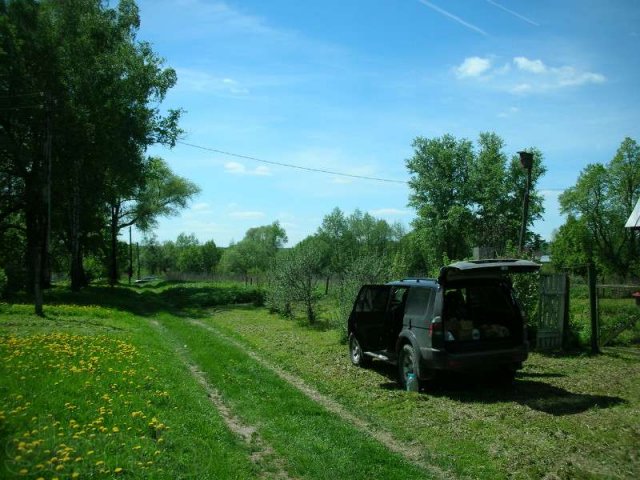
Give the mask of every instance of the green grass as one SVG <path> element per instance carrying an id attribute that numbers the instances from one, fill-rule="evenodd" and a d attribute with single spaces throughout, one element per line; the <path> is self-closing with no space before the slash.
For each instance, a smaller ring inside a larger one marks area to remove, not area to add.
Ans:
<path id="1" fill-rule="evenodd" d="M 640 349 L 636 346 L 605 348 L 602 356 L 573 355 L 560 356 L 533 354 L 512 388 L 497 387 L 479 379 L 450 378 L 417 395 L 396 389 L 395 370 L 375 361 L 373 369 L 352 368 L 338 331 L 323 318 L 314 328 L 282 319 L 250 304 L 259 302 L 260 290 L 235 285 L 171 282 L 128 288 L 93 287 L 75 295 L 59 288 L 47 293 L 46 319 L 35 317 L 23 298 L 0 308 L 0 478 L 117 478 L 260 478 L 278 476 L 269 460 L 255 461 L 255 444 L 247 444 L 231 431 L 183 360 L 194 362 L 237 419 L 252 427 L 277 458 L 284 473 L 294 478 L 428 478 L 426 473 L 335 414 L 331 413 L 247 354 L 251 350 L 298 377 L 369 424 L 370 430 L 386 432 L 420 456 L 419 460 L 460 478 L 640 478 Z M 626 312 L 619 304 L 602 301 L 601 308 L 614 313 Z M 325 318 L 333 307 L 330 300 L 320 304 Z M 191 323 L 190 317 L 206 323 L 212 330 Z M 249 305 L 221 308 L 230 301 Z M 224 339 L 232 336 L 243 348 Z M 584 307 L 573 301 L 573 312 Z"/>
<path id="2" fill-rule="evenodd" d="M 249 478 L 256 474 L 249 457 L 250 453 L 228 430 L 206 399 L 205 393 L 166 344 L 148 325 L 147 320 L 121 310 L 92 306 L 60 305 L 46 308 L 48 318 L 40 319 L 30 314 L 31 306 L 2 304 L 0 310 L 0 436 L 3 447 L 0 453 L 0 478 L 89 478 Z"/>
<path id="3" fill-rule="evenodd" d="M 231 345 L 209 331 L 193 326 L 173 317 L 162 317 L 161 321 L 178 342 L 185 345 L 194 361 L 205 371 L 209 381 L 219 389 L 224 398 L 238 415 L 251 425 L 258 425 L 258 432 L 275 450 L 280 457 L 285 458 L 292 476 L 314 479 L 333 478 L 368 479 L 372 478 L 399 479 L 423 477 L 425 473 L 408 464 L 405 460 L 389 452 L 377 442 L 365 436 L 360 432 L 280 378 L 274 373 L 247 356 L 246 352 Z"/>
<path id="4" fill-rule="evenodd" d="M 444 381 L 416 397 L 395 388 L 395 370 L 377 362 L 372 370 L 361 370 L 348 364 L 346 348 L 338 343 L 338 332 L 313 330 L 254 309 L 217 311 L 208 322 L 233 336 L 287 370 L 301 377 L 357 414 L 408 443 L 417 443 L 424 451 L 424 459 L 459 476 L 473 478 L 541 478 L 547 475 L 553 478 L 638 478 L 640 474 L 640 423 L 640 351 L 636 349 L 606 349 L 603 356 L 547 356 L 533 354 L 513 386 L 504 388 L 492 386 L 485 381 L 461 378 Z"/>

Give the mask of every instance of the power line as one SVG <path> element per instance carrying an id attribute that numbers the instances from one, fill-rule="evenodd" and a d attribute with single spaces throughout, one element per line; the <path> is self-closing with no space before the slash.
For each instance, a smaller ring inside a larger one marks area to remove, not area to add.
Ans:
<path id="1" fill-rule="evenodd" d="M 351 174 L 329 170 L 308 167 L 280 162 L 271 161 L 245 155 L 224 151 L 218 149 L 206 147 L 181 141 L 177 141 L 177 143 L 199 149 L 237 158 L 245 159 L 267 164 L 313 172 L 345 177 L 392 183 L 403 184 L 407 184 L 407 181 L 360 175 Z"/>
<path id="2" fill-rule="evenodd" d="M 313 172 L 358 179 L 363 179 L 391 183 L 404 184 L 408 184 L 408 181 L 351 174 L 329 170 L 307 167 L 298 165 L 272 161 L 246 155 L 229 152 L 209 147 L 206 147 L 178 140 L 177 143 L 199 149 L 237 158 L 245 159 L 267 164 Z M 547 188 L 540 186 L 537 191 L 563 192 L 568 188 Z"/>

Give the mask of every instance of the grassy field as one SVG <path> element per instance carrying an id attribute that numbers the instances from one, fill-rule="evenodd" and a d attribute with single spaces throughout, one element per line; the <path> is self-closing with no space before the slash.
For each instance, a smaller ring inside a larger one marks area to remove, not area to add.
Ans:
<path id="1" fill-rule="evenodd" d="M 46 319 L 33 316 L 32 307 L 19 302 L 0 306 L 0 478 L 543 478 L 640 478 L 640 350 L 636 347 L 610 347 L 600 356 L 546 356 L 534 353 L 512 387 L 498 387 L 482 379 L 450 378 L 418 394 L 397 390 L 393 369 L 377 363 L 365 371 L 351 366 L 336 329 L 310 328 L 296 321 L 283 320 L 252 304 L 260 301 L 260 291 L 232 285 L 159 283 L 137 288 L 93 288 L 74 296 L 57 289 L 49 293 Z"/>

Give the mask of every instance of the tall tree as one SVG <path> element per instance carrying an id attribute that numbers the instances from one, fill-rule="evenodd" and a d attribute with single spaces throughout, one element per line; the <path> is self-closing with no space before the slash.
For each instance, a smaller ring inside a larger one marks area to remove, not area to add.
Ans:
<path id="1" fill-rule="evenodd" d="M 582 170 L 575 186 L 564 191 L 560 197 L 561 212 L 569 216 L 568 223 L 577 221 L 581 223 L 588 238 L 582 243 L 590 249 L 586 253 L 588 257 L 598 262 L 606 271 L 623 279 L 640 275 L 640 260 L 638 256 L 640 246 L 634 233 L 623 227 L 640 195 L 640 149 L 635 141 L 629 138 L 625 138 L 612 160 L 606 165 L 599 163 L 589 165 Z M 564 239 L 568 229 L 559 231 L 553 244 Z"/>
<path id="2" fill-rule="evenodd" d="M 159 217 L 176 215 L 200 189 L 195 184 L 184 178 L 174 174 L 163 160 L 157 157 L 150 157 L 145 163 L 135 184 L 124 190 L 123 184 L 116 185 L 110 190 L 109 205 L 110 257 L 109 280 L 112 285 L 118 282 L 117 253 L 117 238 L 120 230 L 135 224 L 141 231 L 148 231 L 156 225 Z"/>
<path id="3" fill-rule="evenodd" d="M 418 217 L 412 224 L 425 238 L 425 243 L 428 247 L 431 262 L 442 264 L 445 257 L 451 259 L 464 258 L 469 253 L 469 230 L 473 220 L 470 208 L 471 200 L 470 168 L 474 160 L 472 143 L 465 139 L 458 139 L 449 134 L 433 139 L 418 137 L 413 141 L 414 155 L 405 162 L 411 175 L 409 183 L 412 192 L 409 197 L 409 205 L 416 208 Z"/>
<path id="4" fill-rule="evenodd" d="M 516 244 L 522 219 L 522 204 L 526 187 L 526 173 L 521 166 L 517 154 L 509 162 L 503 150 L 505 142 L 495 133 L 480 133 L 478 143 L 479 149 L 476 154 L 470 141 L 447 135 L 434 139 L 416 138 L 413 145 L 415 149 L 414 156 L 406 161 L 412 177 L 409 183 L 412 190 L 408 204 L 417 209 L 418 217 L 414 222 L 416 240 L 426 249 L 427 271 L 438 267 L 447 260 L 461 259 L 470 255 L 472 246 L 490 246 L 500 255 L 505 253 L 509 243 Z M 536 187 L 537 183 L 546 170 L 539 150 L 532 148 L 533 160 L 530 190 L 530 205 L 526 223 L 529 227 L 543 214 L 543 200 Z M 526 241 L 529 246 L 535 237 L 529 228 Z"/>
<path id="5" fill-rule="evenodd" d="M 163 60 L 156 55 L 148 44 L 135 39 L 140 21 L 137 6 L 133 0 L 120 0 L 115 7 L 98 0 L 70 0 L 63 2 L 52 0 L 0 0 L 0 65 L 4 74 L 0 77 L 0 96 L 13 102 L 10 106 L 16 115 L 5 115 L 6 109 L 0 109 L 1 181 L 8 177 L 12 195 L 0 197 L 0 221 L 18 209 L 23 216 L 32 288 L 38 291 L 41 277 L 36 271 L 47 265 L 47 240 L 52 226 L 70 249 L 72 288 L 77 289 L 85 283 L 82 264 L 83 250 L 94 244 L 104 225 L 104 205 L 111 199 L 114 188 L 119 194 L 138 187 L 145 174 L 144 150 L 150 145 L 158 142 L 172 145 L 180 132 L 178 125 L 179 111 L 160 112 L 159 104 L 176 81 L 175 71 L 163 67 Z"/>

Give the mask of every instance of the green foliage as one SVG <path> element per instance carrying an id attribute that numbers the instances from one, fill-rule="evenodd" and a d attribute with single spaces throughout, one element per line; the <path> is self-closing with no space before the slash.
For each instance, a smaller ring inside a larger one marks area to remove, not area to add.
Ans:
<path id="1" fill-rule="evenodd" d="M 509 163 L 503 151 L 504 141 L 494 133 L 480 133 L 479 152 L 475 152 L 469 140 L 456 138 L 450 135 L 432 139 L 418 137 L 413 141 L 414 154 L 406 163 L 411 175 L 409 205 L 415 208 L 418 216 L 413 225 L 426 259 L 424 266 L 431 268 L 445 264 L 443 258 L 462 259 L 470 256 L 472 246 L 492 246 L 498 255 L 503 255 L 509 242 L 517 243 L 521 224 L 522 204 L 526 187 L 526 173 L 521 167 L 517 156 L 512 157 Z M 539 151 L 533 147 L 534 162 L 532 170 L 530 202 L 527 226 L 531 226 L 543 214 L 542 197 L 536 190 L 537 181 L 546 171 Z M 528 232 L 527 243 L 533 238 L 533 234 Z"/>
<path id="2" fill-rule="evenodd" d="M 346 344 L 348 338 L 347 321 L 350 314 L 356 297 L 361 287 L 366 284 L 382 283 L 389 280 L 389 266 L 384 258 L 369 256 L 363 256 L 353 261 L 346 271 L 342 280 L 338 285 L 337 291 L 335 293 L 335 307 L 330 314 L 330 323 L 340 331 L 340 342 Z"/>
<path id="3" fill-rule="evenodd" d="M 318 279 L 323 270 L 325 257 L 322 252 L 328 247 L 320 237 L 309 237 L 294 247 L 295 248 L 280 253 L 276 259 L 270 279 L 268 301 L 269 308 L 286 316 L 290 316 L 294 306 L 301 305 L 304 309 L 307 320 L 310 324 L 315 323 L 317 315 L 316 307 L 319 296 L 317 290 Z"/>
<path id="4" fill-rule="evenodd" d="M 574 262 L 592 258 L 608 274 L 621 279 L 640 278 L 640 238 L 632 231 L 623 227 L 640 195 L 640 147 L 633 139 L 625 138 L 613 159 L 606 165 L 598 163 L 589 165 L 583 169 L 575 186 L 566 190 L 559 198 L 562 212 L 568 216 L 567 222 L 555 235 L 553 247 L 559 258 L 553 261 L 559 265 L 570 265 Z"/>
<path id="5" fill-rule="evenodd" d="M 353 263 L 364 257 L 371 257 L 384 258 L 386 262 L 390 262 L 397 252 L 399 243 L 405 234 L 403 227 L 399 224 L 389 224 L 384 220 L 376 218 L 357 209 L 347 217 L 339 208 L 335 208 L 331 213 L 325 216 L 316 234 L 328 247 L 324 252 L 327 275 L 343 279 L 346 271 L 351 268 Z"/>
<path id="6" fill-rule="evenodd" d="M 121 0 L 116 5 L 92 0 L 46 1 L 16 0 L 2 3 L 0 22 L 0 96 L 18 108 L 0 109 L 0 183 L 9 195 L 0 202 L 0 232 L 9 216 L 18 215 L 27 238 L 22 260 L 29 267 L 28 282 L 33 287 L 36 274 L 48 283 L 46 267 L 52 263 L 43 254 L 48 205 L 51 209 L 52 243 L 66 246 L 69 261 L 54 263 L 69 266 L 73 288 L 79 288 L 86 282 L 82 256 L 110 250 L 110 279 L 117 282 L 117 232 L 124 227 L 137 222 L 142 229 L 153 224 L 156 217 L 175 213 L 198 190 L 193 184 L 173 174 L 161 159 L 144 157 L 146 149 L 155 142 L 173 146 L 181 131 L 178 126 L 180 111 L 160 111 L 160 104 L 177 79 L 175 71 L 164 66 L 164 62 L 147 43 L 136 38 L 140 23 L 139 12 L 134 0 Z M 46 193 L 51 190 L 51 204 Z"/>
<path id="7" fill-rule="evenodd" d="M 249 229 L 242 240 L 235 244 L 231 244 L 223 253 L 220 260 L 220 269 L 224 272 L 241 274 L 247 281 L 250 274 L 265 274 L 269 269 L 276 255 L 288 240 L 285 230 L 284 230 L 277 221 L 272 224 Z"/>
<path id="8" fill-rule="evenodd" d="M 198 309 L 235 304 L 252 304 L 258 306 L 264 304 L 265 292 L 261 288 L 245 286 L 234 284 L 227 285 L 212 283 L 198 282 L 196 283 L 187 283 L 169 286 L 161 291 L 159 296 L 163 301 L 180 308 Z"/>

